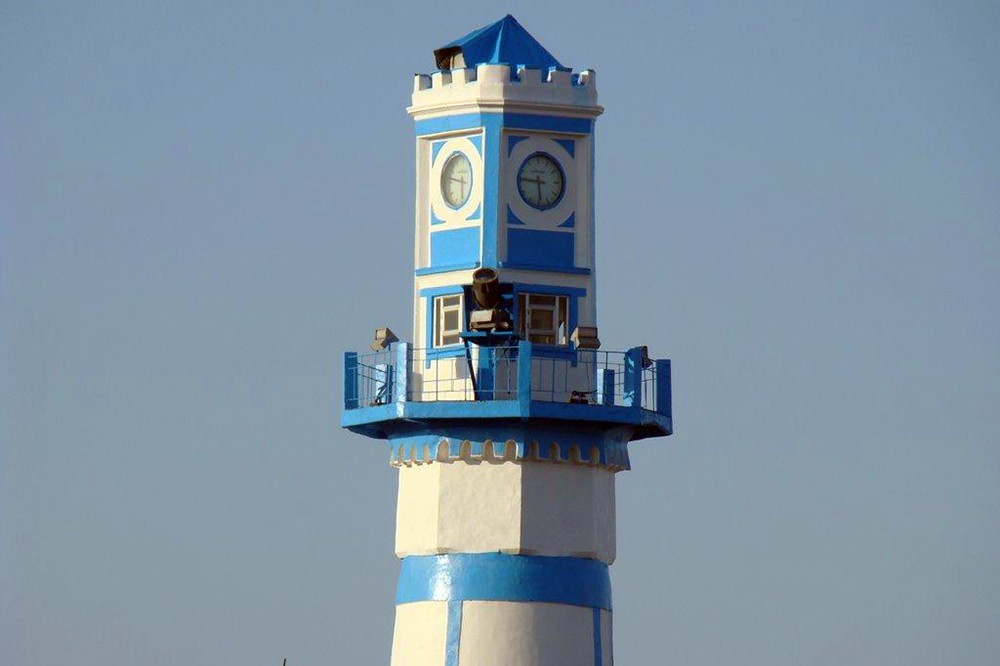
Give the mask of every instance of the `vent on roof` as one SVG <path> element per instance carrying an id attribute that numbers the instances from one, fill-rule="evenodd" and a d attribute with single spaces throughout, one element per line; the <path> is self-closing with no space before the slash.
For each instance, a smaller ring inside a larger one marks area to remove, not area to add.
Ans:
<path id="1" fill-rule="evenodd" d="M 460 46 L 449 46 L 437 49 L 434 52 L 436 67 L 440 70 L 447 70 L 465 67 L 464 57 Z"/>

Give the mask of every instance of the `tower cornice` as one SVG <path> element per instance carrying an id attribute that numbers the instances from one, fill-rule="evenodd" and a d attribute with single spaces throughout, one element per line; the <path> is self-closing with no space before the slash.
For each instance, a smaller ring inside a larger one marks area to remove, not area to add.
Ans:
<path id="1" fill-rule="evenodd" d="M 553 68 L 547 71 L 521 66 L 512 71 L 510 65 L 496 64 L 482 64 L 475 68 L 462 68 L 415 75 L 411 106 L 406 111 L 416 119 L 478 110 L 484 112 L 518 112 L 542 115 L 559 115 L 586 118 L 595 118 L 603 113 L 603 107 L 597 104 L 596 71 L 588 69 L 578 73 L 565 69 Z"/>

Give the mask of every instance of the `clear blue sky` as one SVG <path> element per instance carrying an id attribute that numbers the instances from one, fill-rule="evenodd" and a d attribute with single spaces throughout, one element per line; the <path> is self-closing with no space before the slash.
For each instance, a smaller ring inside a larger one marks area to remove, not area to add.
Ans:
<path id="1" fill-rule="evenodd" d="M 397 564 L 392 555 L 395 479 L 382 446 L 338 429 L 340 354 L 364 347 L 377 324 L 409 332 L 413 215 L 413 129 L 405 111 L 413 73 L 432 69 L 431 49 L 511 12 L 562 62 L 597 69 L 605 114 L 598 122 L 598 254 L 601 339 L 610 350 L 641 344 L 674 361 L 676 436 L 632 446 L 633 471 L 619 475 L 619 559 L 613 569 L 618 664 L 968 666 L 1000 663 L 1000 267 L 1000 7 L 995 2 L 515 3 L 9 2 L 0 11 L 0 664 L 98 666 L 204 664 L 372 664 L 388 662 Z"/>

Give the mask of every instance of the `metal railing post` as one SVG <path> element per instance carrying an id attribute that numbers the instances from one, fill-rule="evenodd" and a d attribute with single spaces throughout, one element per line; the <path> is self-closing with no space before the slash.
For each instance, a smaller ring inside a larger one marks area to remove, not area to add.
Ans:
<path id="1" fill-rule="evenodd" d="M 531 343 L 523 340 L 518 342 L 517 381 L 517 398 L 519 402 L 522 417 L 528 415 L 530 407 L 531 397 L 532 369 L 532 362 Z"/>
<path id="2" fill-rule="evenodd" d="M 358 407 L 358 354 L 354 352 L 344 352 L 343 381 L 343 399 L 345 409 L 353 409 Z"/>
<path id="3" fill-rule="evenodd" d="M 409 386 L 409 377 L 411 361 L 411 343 L 401 342 L 395 343 L 395 355 L 394 400 L 397 403 L 407 402 Z"/>
<path id="4" fill-rule="evenodd" d="M 625 352 L 624 363 L 623 405 L 630 407 L 640 408 L 642 404 L 642 366 L 644 353 L 642 348 L 631 348 Z"/>
<path id="5" fill-rule="evenodd" d="M 656 411 L 660 414 L 672 419 L 671 366 L 671 360 L 656 360 L 656 386 L 657 398 Z"/>
<path id="6" fill-rule="evenodd" d="M 601 368 L 597 370 L 597 404 L 608 406 L 614 406 L 615 402 L 615 370 L 607 368 Z"/>

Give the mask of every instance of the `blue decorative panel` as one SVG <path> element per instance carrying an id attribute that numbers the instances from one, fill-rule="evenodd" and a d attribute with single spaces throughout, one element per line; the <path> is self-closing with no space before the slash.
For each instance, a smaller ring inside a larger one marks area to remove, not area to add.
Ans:
<path id="1" fill-rule="evenodd" d="M 475 135 L 468 137 L 469 141 L 473 144 L 477 151 L 480 156 L 482 155 L 482 135 Z"/>
<path id="2" fill-rule="evenodd" d="M 431 267 L 437 267 L 465 264 L 477 261 L 479 257 L 480 247 L 480 232 L 478 226 L 453 230 L 432 232 L 430 236 L 431 258 Z"/>
<path id="3" fill-rule="evenodd" d="M 432 143 L 431 150 L 432 150 L 431 157 L 431 163 L 433 164 L 437 158 L 439 153 L 445 144 L 445 141 L 436 141 Z"/>
<path id="4" fill-rule="evenodd" d="M 520 142 L 528 138 L 523 136 L 508 136 L 508 156 L 510 155 L 515 145 Z"/>
<path id="5" fill-rule="evenodd" d="M 437 225 L 445 223 L 445 220 L 441 219 L 436 215 L 432 205 L 430 214 L 430 218 L 431 225 Z"/>
<path id="6" fill-rule="evenodd" d="M 570 267 L 574 265 L 574 233 L 509 228 L 508 233 L 507 262 L 539 266 Z"/>
<path id="7" fill-rule="evenodd" d="M 568 152 L 571 157 L 575 157 L 575 141 L 568 139 L 555 139 L 556 143 L 562 147 Z"/>
<path id="8" fill-rule="evenodd" d="M 571 213 L 567 220 L 557 226 L 564 228 L 571 228 L 575 227 L 575 213 Z"/>
<path id="9" fill-rule="evenodd" d="M 525 223 L 516 216 L 513 212 L 509 205 L 507 207 L 507 220 L 508 224 L 521 225 L 525 225 Z"/>
<path id="10" fill-rule="evenodd" d="M 475 210 L 467 219 L 467 221 L 471 221 L 479 219 L 481 216 L 482 208 L 482 204 L 480 203 Z"/>

